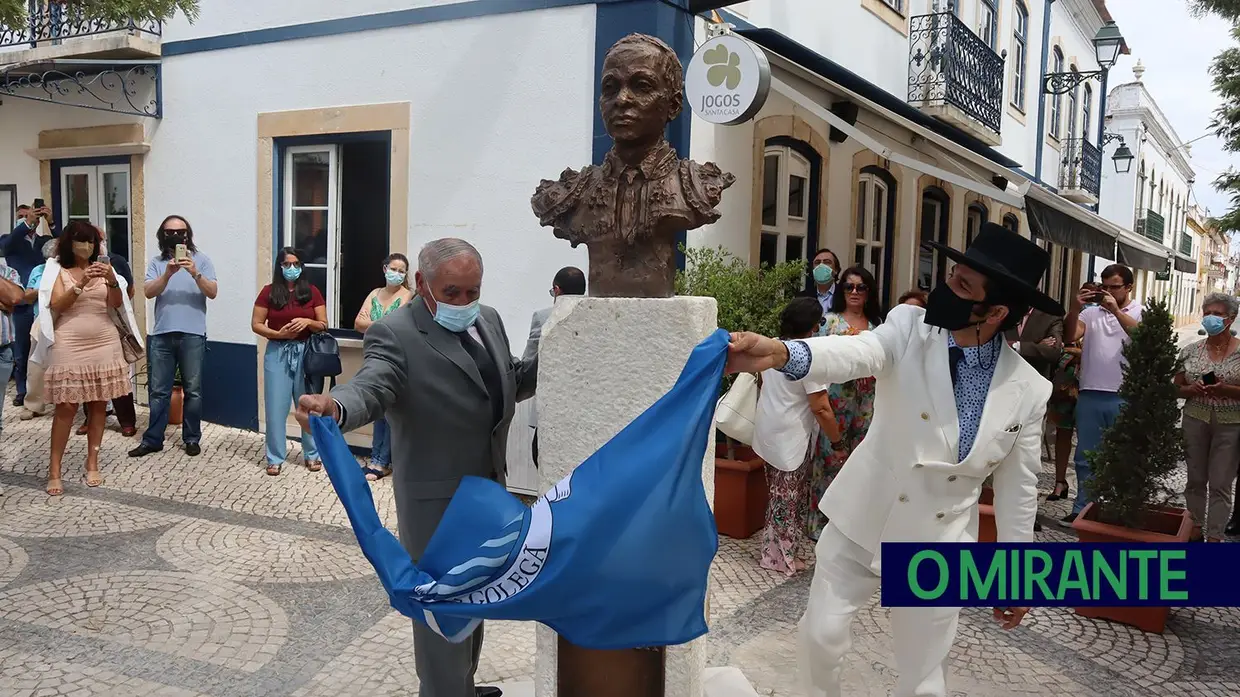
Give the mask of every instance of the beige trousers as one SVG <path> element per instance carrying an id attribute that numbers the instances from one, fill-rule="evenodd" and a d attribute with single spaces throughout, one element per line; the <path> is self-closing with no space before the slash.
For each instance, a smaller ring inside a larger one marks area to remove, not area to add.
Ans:
<path id="1" fill-rule="evenodd" d="M 855 616 L 879 588 L 880 579 L 868 566 L 873 556 L 828 524 L 816 546 L 817 561 L 809 595 L 807 610 L 801 621 L 799 667 L 808 697 L 842 697 L 841 671 L 852 644 L 851 625 Z M 893 697 L 947 697 L 946 662 L 955 638 L 960 607 L 890 608 L 894 660 L 899 674 Z"/>
<path id="2" fill-rule="evenodd" d="M 24 405 L 26 410 L 37 415 L 44 415 L 48 410 L 48 406 L 45 402 L 44 379 L 45 369 L 43 365 L 32 360 L 27 361 L 27 393 Z M 30 352 L 32 356 L 38 343 L 39 334 L 38 330 L 39 324 L 36 319 L 31 331 Z"/>
<path id="3" fill-rule="evenodd" d="M 1187 506 L 1196 524 L 1202 527 L 1207 537 L 1219 539 L 1224 538 L 1224 530 L 1232 511 L 1232 489 L 1237 473 L 1237 463 L 1240 458 L 1240 424 L 1223 424 L 1208 422 L 1186 415 L 1183 420 L 1186 454 L 1187 482 L 1184 494 Z"/>

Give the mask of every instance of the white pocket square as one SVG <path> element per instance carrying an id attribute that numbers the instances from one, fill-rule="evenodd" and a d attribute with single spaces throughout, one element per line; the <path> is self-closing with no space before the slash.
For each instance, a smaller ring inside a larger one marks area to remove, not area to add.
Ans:
<path id="1" fill-rule="evenodd" d="M 1005 429 L 1005 433 L 1015 433 L 1019 432 L 1021 428 L 1020 424 L 1013 424 Z"/>

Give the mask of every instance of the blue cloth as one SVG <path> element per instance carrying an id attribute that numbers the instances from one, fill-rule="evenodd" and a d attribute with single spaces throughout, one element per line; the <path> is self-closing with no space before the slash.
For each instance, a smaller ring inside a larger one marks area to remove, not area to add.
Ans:
<path id="1" fill-rule="evenodd" d="M 708 571 L 717 549 L 717 533 L 701 480 L 701 465 L 708 441 L 713 441 L 714 418 L 729 337 L 720 329 L 695 348 L 674 387 L 530 507 L 525 506 L 496 482 L 476 477 L 464 477 L 416 568 L 399 542 L 382 524 L 375 510 L 371 490 L 333 419 L 312 416 L 311 424 L 330 478 L 345 508 L 362 549 L 375 568 L 394 608 L 456 643 L 466 638 L 482 619 L 532 620 L 544 623 L 574 645 L 592 649 L 615 649 L 682 644 L 706 633 L 705 614 Z"/>
<path id="2" fill-rule="evenodd" d="M 306 342 L 293 340 L 286 341 L 272 340 L 267 343 L 264 355 L 264 392 L 266 457 L 269 465 L 280 466 L 287 457 L 286 423 L 289 414 L 306 390 L 306 382 L 302 369 L 302 359 Z M 304 461 L 308 462 L 320 460 L 312 433 L 303 429 L 301 443 Z"/>
<path id="3" fill-rule="evenodd" d="M 149 335 L 147 342 L 147 359 L 150 412 L 149 425 L 142 437 L 142 444 L 157 450 L 162 448 L 170 411 L 170 399 L 178 367 L 180 371 L 183 396 L 182 441 L 187 444 L 200 444 L 202 406 L 203 366 L 207 338 L 201 335 L 173 332 Z"/>
<path id="4" fill-rule="evenodd" d="M 46 264 L 42 264 L 31 270 L 28 280 L 25 286 L 27 290 L 37 290 L 41 281 Z M 34 317 L 38 317 L 38 304 L 36 298 L 36 302 L 32 304 Z"/>
<path id="5" fill-rule="evenodd" d="M 1124 403 L 1123 399 L 1115 392 L 1091 390 L 1081 390 L 1078 395 L 1075 411 L 1077 442 L 1074 458 L 1074 467 L 1077 479 L 1077 489 L 1072 511 L 1074 515 L 1082 511 L 1090 499 L 1089 485 L 1092 480 L 1092 469 L 1086 457 L 1087 453 L 1097 450 L 1101 445 L 1103 435 L 1114 423 Z"/>
<path id="6" fill-rule="evenodd" d="M 154 316 L 154 328 L 149 332 L 150 336 L 175 332 L 205 336 L 207 332 L 206 314 L 207 310 L 207 298 L 188 271 L 180 269 L 169 278 L 165 288 L 155 299 Z M 201 252 L 189 253 L 204 279 L 216 281 L 216 272 L 209 257 Z M 151 282 L 163 275 L 170 261 L 157 254 L 148 263 L 145 280 Z"/>
<path id="7" fill-rule="evenodd" d="M 948 333 L 949 357 L 952 349 L 964 352 L 955 369 L 954 392 L 959 426 L 958 459 L 963 460 L 969 453 L 977 436 L 986 399 L 1002 347 L 999 336 L 987 343 L 979 346 L 959 347 L 950 333 Z"/>

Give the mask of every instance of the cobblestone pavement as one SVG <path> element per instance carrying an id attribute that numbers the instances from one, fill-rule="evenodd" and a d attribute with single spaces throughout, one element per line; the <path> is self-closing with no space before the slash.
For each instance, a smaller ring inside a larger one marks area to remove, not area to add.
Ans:
<path id="1" fill-rule="evenodd" d="M 43 493 L 50 420 L 19 421 L 12 407 L 5 408 L 0 456 L 0 696 L 9 697 L 117 695 L 152 697 L 317 697 L 409 695 L 418 693 L 408 621 L 393 612 L 354 540 L 325 475 L 289 465 L 281 477 L 267 477 L 262 470 L 263 441 L 258 434 L 206 425 L 203 456 L 190 459 L 176 446 L 180 434 L 170 431 L 166 451 L 140 460 L 124 456 L 136 441 L 122 437 L 111 422 L 100 453 L 106 484 L 93 490 L 81 483 L 86 439 L 72 436 L 66 459 L 66 495 L 51 499 Z M 952 660 L 954 694 L 989 697 L 1016 695 L 1240 695 L 1240 614 L 1231 609 L 1176 610 L 1166 633 L 1158 637 L 1060 610 L 1036 610 L 1019 631 L 1002 633 L 981 611 L 965 610 Z M 711 665 L 737 665 L 764 696 L 794 697 L 795 624 L 806 602 L 809 574 L 787 579 L 756 568 L 753 542 L 723 539 L 716 563 L 708 650 Z M 886 612 L 874 602 L 862 611 L 855 626 L 855 651 L 845 674 L 852 696 L 885 696 L 895 682 Z M 488 682 L 531 679 L 534 659 L 534 630 L 528 623 L 490 623 L 479 678 Z M 389 526 L 395 521 L 390 485 L 385 481 L 374 486 L 377 505 Z M 1046 505 L 1042 540 L 1070 539 L 1049 521 L 1063 513 L 1062 504 Z M 1041 487 L 1048 491 L 1054 477 L 1048 470 Z"/>

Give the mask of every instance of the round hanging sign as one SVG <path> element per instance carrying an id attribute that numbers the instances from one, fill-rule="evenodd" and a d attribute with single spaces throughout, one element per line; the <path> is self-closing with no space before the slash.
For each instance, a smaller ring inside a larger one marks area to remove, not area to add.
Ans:
<path id="1" fill-rule="evenodd" d="M 764 52 L 744 38 L 731 34 L 725 34 L 706 41 L 692 58 L 686 71 L 686 97 L 693 111 L 703 120 L 719 125 L 735 125 L 752 119 L 763 106 L 769 94 L 771 82 L 770 64 Z"/>

